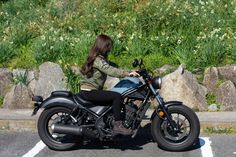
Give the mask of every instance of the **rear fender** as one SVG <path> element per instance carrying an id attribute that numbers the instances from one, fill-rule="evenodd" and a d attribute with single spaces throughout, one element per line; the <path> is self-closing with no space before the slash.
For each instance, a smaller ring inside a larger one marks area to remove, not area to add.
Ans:
<path id="1" fill-rule="evenodd" d="M 164 106 L 168 109 L 169 107 L 177 105 L 182 105 L 183 103 L 179 101 L 167 101 L 169 102 L 165 102 Z M 159 106 L 158 108 L 153 111 L 155 112 L 153 112 L 150 120 L 153 120 L 156 115 L 159 115 L 157 114 L 160 109 Z"/>
<path id="2" fill-rule="evenodd" d="M 77 106 L 76 104 L 71 97 L 64 97 L 62 96 L 54 97 L 51 96 L 44 101 L 42 103 L 40 108 L 44 108 L 46 109 L 54 107 L 66 107 L 70 109 L 72 109 Z"/>

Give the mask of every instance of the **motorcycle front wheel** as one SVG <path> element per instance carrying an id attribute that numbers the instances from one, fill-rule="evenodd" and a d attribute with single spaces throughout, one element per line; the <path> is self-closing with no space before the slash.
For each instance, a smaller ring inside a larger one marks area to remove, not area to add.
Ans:
<path id="1" fill-rule="evenodd" d="M 177 129 L 178 130 L 173 129 L 170 124 L 165 118 L 161 118 L 156 115 L 152 121 L 151 128 L 152 136 L 159 146 L 161 148 L 172 151 L 182 151 L 187 149 L 191 147 L 198 139 L 200 131 L 200 125 L 199 120 L 195 112 L 186 106 L 182 105 L 176 105 L 168 107 L 168 112 L 173 122 Z"/>
<path id="2" fill-rule="evenodd" d="M 75 147 L 78 141 L 74 141 L 78 139 L 71 135 L 61 134 L 53 133 L 52 129 L 52 125 L 56 123 L 59 124 L 69 124 L 73 125 L 70 117 L 69 116 L 71 110 L 65 107 L 52 107 L 54 108 L 45 109 L 41 114 L 38 120 L 38 133 L 41 139 L 50 149 L 57 150 L 67 150 L 72 148 Z"/>

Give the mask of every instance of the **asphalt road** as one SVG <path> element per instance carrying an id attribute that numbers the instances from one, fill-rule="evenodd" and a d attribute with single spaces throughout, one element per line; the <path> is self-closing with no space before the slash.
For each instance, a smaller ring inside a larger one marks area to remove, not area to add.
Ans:
<path id="1" fill-rule="evenodd" d="M 182 152 L 171 152 L 160 149 L 152 140 L 151 134 L 147 129 L 143 129 L 137 134 L 136 138 L 127 140 L 122 140 L 118 142 L 104 142 L 94 141 L 86 143 L 73 150 L 67 151 L 54 151 L 47 148 L 40 140 L 36 132 L 14 132 L 0 131 L 0 157 L 34 157 L 32 156 L 41 157 L 102 157 L 155 157 L 163 157 L 161 156 L 170 157 L 212 157 L 210 156 L 219 157 L 236 157 L 236 134 L 231 134 L 227 135 L 223 134 L 201 135 L 199 141 L 199 145 L 194 146 L 189 150 Z"/>

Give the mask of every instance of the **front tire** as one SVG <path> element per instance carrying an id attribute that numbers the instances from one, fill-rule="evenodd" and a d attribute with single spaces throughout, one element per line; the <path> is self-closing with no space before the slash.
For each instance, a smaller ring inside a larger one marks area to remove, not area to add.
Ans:
<path id="1" fill-rule="evenodd" d="M 156 115 L 152 121 L 151 129 L 154 140 L 158 143 L 159 147 L 165 149 L 165 150 L 176 151 L 182 151 L 187 149 L 192 146 L 197 140 L 199 136 L 200 130 L 200 125 L 199 120 L 196 114 L 191 109 L 186 106 L 182 105 L 176 105 L 168 107 L 168 112 L 172 119 L 174 123 L 179 129 L 178 133 L 172 129 L 168 121 L 164 119 L 159 117 Z"/>
<path id="2" fill-rule="evenodd" d="M 65 107 L 52 107 L 54 108 L 45 109 L 41 114 L 38 120 L 38 133 L 41 139 L 50 149 L 57 150 L 67 150 L 72 148 L 75 147 L 76 143 L 75 139 L 72 135 L 58 134 L 53 133 L 51 128 L 52 124 L 57 123 L 70 124 L 72 120 L 68 120 L 69 115 L 71 111 L 71 110 Z"/>

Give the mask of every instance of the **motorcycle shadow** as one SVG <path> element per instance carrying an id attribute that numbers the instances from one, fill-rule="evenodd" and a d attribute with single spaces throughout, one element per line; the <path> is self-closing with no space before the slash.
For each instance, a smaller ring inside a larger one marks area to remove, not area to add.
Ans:
<path id="1" fill-rule="evenodd" d="M 144 145 L 148 144 L 149 143 L 155 143 L 151 134 L 151 127 L 150 123 L 149 123 L 144 126 L 140 128 L 135 138 L 128 137 L 122 136 L 117 136 L 117 138 L 111 141 L 90 140 L 86 140 L 82 143 L 76 146 L 73 150 L 84 149 L 97 149 L 119 149 L 123 151 L 128 150 L 142 150 Z M 184 151 L 191 151 L 197 149 L 198 149 L 203 145 L 204 145 L 200 139 L 198 140 L 193 146 L 186 150 Z M 161 148 L 156 144 L 159 148 L 165 151 L 169 151 L 170 150 L 165 150 Z"/>
<path id="2" fill-rule="evenodd" d="M 83 143 L 80 144 L 76 147 L 73 149 L 113 149 L 128 150 L 126 149 L 135 150 L 139 150 L 143 149 L 142 146 L 146 145 L 144 144 L 152 143 L 154 142 L 152 137 L 150 128 L 150 124 L 148 124 L 143 127 L 140 128 L 135 138 L 128 137 L 124 136 L 118 135 L 117 136 L 114 140 L 110 141 L 101 141 L 97 139 L 89 140 L 84 140 Z"/>

